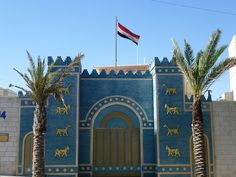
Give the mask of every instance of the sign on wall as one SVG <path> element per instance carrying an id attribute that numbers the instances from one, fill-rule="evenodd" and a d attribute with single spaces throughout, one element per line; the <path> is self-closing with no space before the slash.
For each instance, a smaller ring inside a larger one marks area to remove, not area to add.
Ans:
<path id="1" fill-rule="evenodd" d="M 0 110 L 0 117 L 4 119 L 5 121 L 6 117 L 6 111 L 1 112 Z"/>
<path id="2" fill-rule="evenodd" d="M 7 133 L 0 133 L 0 142 L 8 142 L 9 140 L 9 134 Z"/>

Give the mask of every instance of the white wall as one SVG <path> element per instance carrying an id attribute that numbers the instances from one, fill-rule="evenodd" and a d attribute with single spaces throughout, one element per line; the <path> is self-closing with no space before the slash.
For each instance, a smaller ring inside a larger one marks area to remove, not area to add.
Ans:
<path id="1" fill-rule="evenodd" d="M 0 111 L 6 111 L 7 116 L 5 120 L 4 119 L 0 117 L 0 133 L 5 133 L 9 134 L 9 141 L 7 142 L 0 142 L 0 175 L 14 175 L 16 174 L 17 156 L 18 143 L 19 123 L 19 99 L 16 97 L 4 97 L 0 96 Z"/>
<path id="2" fill-rule="evenodd" d="M 234 93 L 234 100 L 236 100 L 236 66 L 235 66 L 229 70 L 230 76 L 230 91 L 233 91 Z M 229 57 L 236 57 L 236 35 L 234 35 L 232 39 L 228 49 L 229 55 Z"/>
<path id="3" fill-rule="evenodd" d="M 217 102 L 213 102 L 212 107 L 213 111 L 212 113 L 213 117 L 214 131 L 215 148 L 216 172 L 217 176 L 215 177 L 235 177 L 236 175 L 236 102 L 230 101 L 215 101 Z"/>

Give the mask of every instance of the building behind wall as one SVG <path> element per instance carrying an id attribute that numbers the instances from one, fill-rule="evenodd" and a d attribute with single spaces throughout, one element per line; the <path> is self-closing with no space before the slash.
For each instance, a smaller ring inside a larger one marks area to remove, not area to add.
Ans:
<path id="1" fill-rule="evenodd" d="M 0 96 L 3 97 L 17 97 L 17 94 L 11 90 L 9 89 L 4 89 L 0 87 Z"/>

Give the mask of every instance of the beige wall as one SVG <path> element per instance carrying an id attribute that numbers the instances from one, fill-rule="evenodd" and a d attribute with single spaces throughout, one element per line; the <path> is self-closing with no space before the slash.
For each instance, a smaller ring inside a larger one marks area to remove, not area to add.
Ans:
<path id="1" fill-rule="evenodd" d="M 14 175 L 16 174 L 17 156 L 18 143 L 19 123 L 19 99 L 16 97 L 6 97 L 0 96 L 0 111 L 6 111 L 7 116 L 5 120 L 2 118 L 0 118 L 0 134 L 9 134 L 9 138 L 8 142 L 0 142 L 0 175 Z"/>
<path id="2" fill-rule="evenodd" d="M 230 101 L 215 101 L 212 106 L 213 110 L 212 114 L 213 114 L 214 133 L 215 145 L 215 152 L 216 158 L 215 156 L 216 164 L 216 171 L 217 177 L 235 177 L 236 175 L 236 102 Z"/>

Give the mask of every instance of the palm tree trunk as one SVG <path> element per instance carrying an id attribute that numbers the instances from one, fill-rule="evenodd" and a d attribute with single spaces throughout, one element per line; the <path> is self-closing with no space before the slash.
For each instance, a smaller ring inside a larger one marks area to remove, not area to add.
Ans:
<path id="1" fill-rule="evenodd" d="M 194 173 L 196 177 L 205 177 L 207 176 L 206 172 L 205 153 L 204 133 L 203 126 L 203 118 L 201 105 L 201 101 L 199 96 L 196 96 L 194 101 L 193 103 L 192 126 L 193 144 L 194 163 L 195 166 Z"/>
<path id="2" fill-rule="evenodd" d="M 34 113 L 33 133 L 34 134 L 33 143 L 33 150 L 32 169 L 32 177 L 44 177 L 45 174 L 44 169 L 44 135 L 46 131 L 46 112 L 45 105 L 41 104 L 43 105 L 36 104 L 35 110 Z"/>

